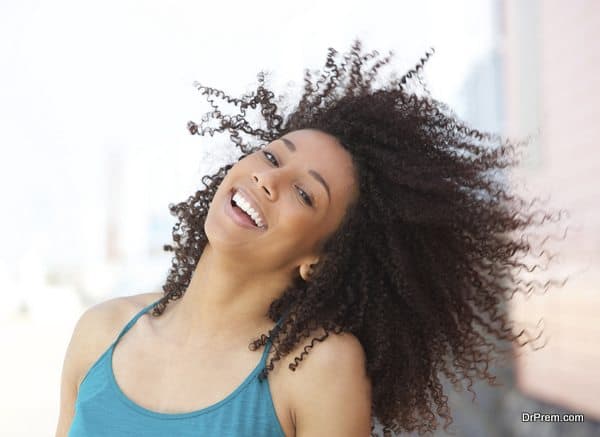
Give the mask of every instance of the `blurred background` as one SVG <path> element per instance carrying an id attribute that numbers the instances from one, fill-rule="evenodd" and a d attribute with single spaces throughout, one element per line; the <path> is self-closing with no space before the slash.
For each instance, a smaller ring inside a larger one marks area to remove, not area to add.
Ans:
<path id="1" fill-rule="evenodd" d="M 468 392 L 459 393 L 446 386 L 454 421 L 450 428 L 459 436 L 600 436 L 600 379 L 598 368 L 600 337 L 600 213 L 598 97 L 600 93 L 600 3 L 592 1 L 516 0 L 363 2 L 352 0 L 287 4 L 275 1 L 227 2 L 106 0 L 98 2 L 24 0 L 0 3 L 0 194 L 4 211 L 0 216 L 0 234 L 5 249 L 0 255 L 0 339 L 2 346 L 3 395 L 0 399 L 0 434 L 10 436 L 53 436 L 57 424 L 62 361 L 76 320 L 88 306 L 113 297 L 160 290 L 170 265 L 170 255 L 161 250 L 170 241 L 175 218 L 168 213 L 168 203 L 182 201 L 203 185 L 199 180 L 239 154 L 225 135 L 205 138 L 188 134 L 186 122 L 199 119 L 207 107 L 191 83 L 195 80 L 237 96 L 254 88 L 258 70 L 271 71 L 269 84 L 280 94 L 289 83 L 301 86 L 304 68 L 322 68 L 328 47 L 347 52 L 354 37 L 361 37 L 366 51 L 395 52 L 394 68 L 403 74 L 432 46 L 436 51 L 423 72 L 432 96 L 447 103 L 472 126 L 514 138 L 531 137 L 526 157 L 514 177 L 525 179 L 530 193 L 551 196 L 553 206 L 569 209 L 571 224 L 553 271 L 558 276 L 571 275 L 564 288 L 550 288 L 545 295 L 516 296 L 509 306 L 514 320 L 536 328 L 542 318 L 546 347 L 536 351 L 526 348 L 515 350 L 515 359 L 493 369 L 503 387 L 491 388 L 485 383 L 475 384 L 476 402 Z M 521 421 L 524 412 L 585 414 L 585 423 L 534 423 Z"/>

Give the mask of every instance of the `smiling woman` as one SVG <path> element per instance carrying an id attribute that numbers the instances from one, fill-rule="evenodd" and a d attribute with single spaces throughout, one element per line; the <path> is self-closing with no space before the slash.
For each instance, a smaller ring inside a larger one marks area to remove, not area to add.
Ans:
<path id="1" fill-rule="evenodd" d="M 378 52 L 363 54 L 358 39 L 340 64 L 335 50 L 330 48 L 323 73 L 316 82 L 307 70 L 304 95 L 290 114 L 281 114 L 261 72 L 256 92 L 234 100 L 219 90 L 197 85 L 214 109 L 198 123 L 188 123 L 191 134 L 226 132 L 243 153 L 239 160 L 202 179 L 205 188 L 169 209 L 179 220 L 173 230 L 173 243 L 163 247 L 175 255 L 162 293 L 133 296 L 110 311 L 93 311 L 79 323 L 89 332 L 118 332 L 108 350 L 100 340 L 93 349 L 78 340 L 83 334 L 74 334 L 72 350 L 95 349 L 76 365 L 65 361 L 65 380 L 81 380 L 70 436 L 180 435 L 338 437 L 376 436 L 375 421 L 382 423 L 384 436 L 393 431 L 434 431 L 437 427 L 436 412 L 449 426 L 451 417 L 440 380 L 440 372 L 456 385 L 462 379 L 495 379 L 487 370 L 498 340 L 517 341 L 522 335 L 512 334 L 504 303 L 517 291 L 530 291 L 539 283 L 522 290 L 515 268 L 530 267 L 515 255 L 538 256 L 521 233 L 534 224 L 531 204 L 512 193 L 493 173 L 517 164 L 516 147 L 495 136 L 466 127 L 435 99 L 410 93 L 406 88 L 429 58 L 429 54 L 412 70 L 378 90 L 371 85 L 380 68 L 392 58 L 377 59 Z M 221 114 L 215 95 L 235 104 L 241 113 L 234 117 Z M 252 125 L 245 117 L 246 109 L 259 107 L 267 129 Z M 203 126 L 211 117 L 220 120 L 218 129 Z M 294 357 L 285 368 L 276 363 L 286 357 Z M 63 403 L 68 412 L 69 385 Z M 257 364 L 256 349 L 265 347 Z M 553 216 L 544 211 L 542 221 Z M 241 132 L 253 138 L 243 141 Z M 151 310 L 151 316 L 137 320 Z"/>

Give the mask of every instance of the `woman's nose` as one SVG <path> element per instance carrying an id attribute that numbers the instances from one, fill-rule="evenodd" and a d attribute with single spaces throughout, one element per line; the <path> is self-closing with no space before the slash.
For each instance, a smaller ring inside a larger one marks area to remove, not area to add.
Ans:
<path id="1" fill-rule="evenodd" d="M 275 192 L 272 187 L 272 184 L 268 175 L 265 175 L 265 173 L 253 173 L 252 177 L 259 190 L 263 193 L 270 198 L 275 194 Z"/>
<path id="2" fill-rule="evenodd" d="M 265 171 L 253 173 L 252 177 L 254 181 L 258 186 L 258 189 L 264 191 L 264 194 L 272 200 L 275 200 L 282 185 L 285 184 L 288 179 L 287 173 L 278 168 L 273 168 Z"/>

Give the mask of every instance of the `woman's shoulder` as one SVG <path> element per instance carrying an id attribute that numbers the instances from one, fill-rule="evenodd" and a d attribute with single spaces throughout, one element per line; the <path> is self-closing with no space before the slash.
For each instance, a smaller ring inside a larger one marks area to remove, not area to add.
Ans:
<path id="1" fill-rule="evenodd" d="M 150 292 L 146 293 L 142 293 L 122 297 L 126 301 L 123 306 L 131 305 L 133 309 L 137 309 L 138 311 L 150 304 L 158 300 L 165 295 L 163 292 Z M 126 307 L 125 309 L 127 312 L 128 310 Z"/>
<path id="2" fill-rule="evenodd" d="M 359 370 L 365 366 L 366 362 L 366 354 L 363 346 L 356 336 L 349 332 L 336 333 L 331 331 L 326 336 L 324 328 L 318 328 L 310 332 L 309 338 L 299 342 L 291 352 L 297 354 L 307 349 L 306 347 L 312 345 L 310 352 L 313 358 L 306 360 L 304 376 L 309 379 L 313 377 L 312 373 L 321 373 L 324 368 L 330 368 L 334 373 L 341 358 L 348 362 L 352 362 Z M 312 341 L 316 338 L 320 338 L 324 341 Z"/>
<path id="3" fill-rule="evenodd" d="M 318 411 L 307 409 L 306 405 L 314 404 L 316 399 L 326 399 L 332 403 L 339 404 L 340 396 L 344 397 L 343 405 L 354 406 L 370 402 L 370 382 L 366 376 L 366 356 L 363 346 L 356 336 L 348 332 L 336 333 L 331 331 L 327 337 L 323 328 L 318 328 L 311 331 L 309 337 L 298 342 L 291 350 L 289 357 L 298 357 L 312 345 L 308 353 L 299 364 L 295 372 L 286 372 L 286 386 L 289 393 L 289 401 L 291 413 L 296 426 L 301 422 L 306 426 L 306 418 L 320 416 Z M 314 341 L 311 339 L 324 337 L 324 341 Z M 326 410 L 320 402 L 318 409 L 322 409 L 321 413 Z M 293 358 L 285 367 L 297 361 Z M 347 411 L 331 412 L 333 414 L 349 412 Z"/>
<path id="4" fill-rule="evenodd" d="M 80 318 L 86 320 L 88 325 L 94 325 L 98 328 L 104 328 L 99 332 L 104 332 L 108 334 L 113 331 L 119 331 L 129 319 L 130 319 L 140 310 L 146 306 L 162 297 L 163 292 L 150 292 L 110 298 L 95 304 L 88 308 Z"/>
<path id="5" fill-rule="evenodd" d="M 73 334 L 74 341 L 81 345 L 74 350 L 80 371 L 78 380 L 81 381 L 89 368 L 117 337 L 119 333 L 130 319 L 145 306 L 162 297 L 162 292 L 151 292 L 110 298 L 92 305 L 83 312 L 76 324 Z"/>

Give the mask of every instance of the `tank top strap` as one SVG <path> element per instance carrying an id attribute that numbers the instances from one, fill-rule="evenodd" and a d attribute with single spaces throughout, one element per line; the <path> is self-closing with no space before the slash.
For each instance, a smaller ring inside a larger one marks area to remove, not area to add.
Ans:
<path id="1" fill-rule="evenodd" d="M 123 327 L 118 336 L 113 343 L 114 346 L 121 338 L 135 323 L 140 317 L 154 307 L 162 298 L 162 297 L 157 300 L 149 304 L 143 308 L 130 319 L 127 324 Z"/>

